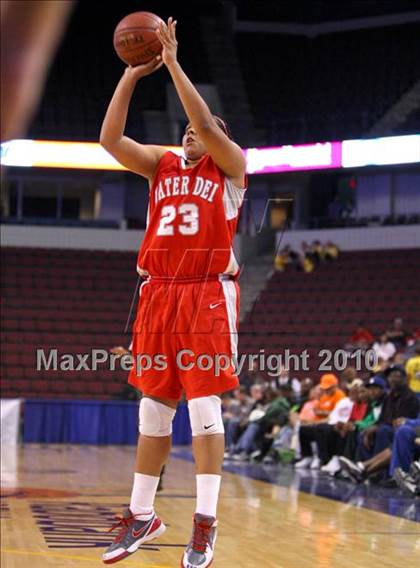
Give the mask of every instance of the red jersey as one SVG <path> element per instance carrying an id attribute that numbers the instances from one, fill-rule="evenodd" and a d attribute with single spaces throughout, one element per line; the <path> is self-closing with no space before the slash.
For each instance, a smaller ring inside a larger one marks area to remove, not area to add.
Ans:
<path id="1" fill-rule="evenodd" d="M 138 257 L 138 270 L 141 275 L 161 276 L 184 278 L 225 274 L 236 274 L 239 267 L 233 252 L 232 246 L 244 194 L 246 188 L 237 188 L 215 163 L 208 153 L 193 168 L 186 168 L 184 159 L 169 151 L 160 159 L 154 180 L 149 191 L 149 201 L 147 227 Z"/>

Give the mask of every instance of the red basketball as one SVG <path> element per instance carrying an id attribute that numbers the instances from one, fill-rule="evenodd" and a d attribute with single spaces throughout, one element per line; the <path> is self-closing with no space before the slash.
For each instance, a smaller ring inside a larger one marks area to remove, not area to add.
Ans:
<path id="1" fill-rule="evenodd" d="M 144 64 L 148 62 L 161 53 L 162 49 L 162 45 L 155 32 L 162 20 L 156 15 L 152 13 L 142 11 L 129 14 L 120 21 L 114 32 L 113 44 L 118 56 L 127 64 L 133 66 Z"/>

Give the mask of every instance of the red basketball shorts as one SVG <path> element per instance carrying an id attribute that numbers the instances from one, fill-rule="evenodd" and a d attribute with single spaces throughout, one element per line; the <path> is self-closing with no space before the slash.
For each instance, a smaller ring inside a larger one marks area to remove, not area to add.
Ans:
<path id="1" fill-rule="evenodd" d="M 133 329 L 132 351 L 134 359 L 134 364 L 129 376 L 129 383 L 138 389 L 145 395 L 176 400 L 180 399 L 184 390 L 187 400 L 220 393 L 236 388 L 240 384 L 234 368 L 237 354 L 237 325 L 239 313 L 239 287 L 236 281 L 220 278 L 202 282 L 194 281 L 187 282 L 173 281 L 167 282 L 152 278 L 141 285 L 138 309 Z"/>

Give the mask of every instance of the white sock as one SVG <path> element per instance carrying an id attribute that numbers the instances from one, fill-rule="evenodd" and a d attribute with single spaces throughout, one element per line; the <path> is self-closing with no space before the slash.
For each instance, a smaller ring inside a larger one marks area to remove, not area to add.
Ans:
<path id="1" fill-rule="evenodd" d="M 208 516 L 216 517 L 216 513 L 219 493 L 221 482 L 221 476 L 213 474 L 198 474 L 196 477 L 197 494 L 196 513 Z"/>
<path id="2" fill-rule="evenodd" d="M 143 520 L 149 520 L 154 515 L 154 502 L 156 493 L 160 478 L 153 476 L 137 473 L 135 472 L 130 504 L 130 509 L 133 515 L 139 516 Z"/>

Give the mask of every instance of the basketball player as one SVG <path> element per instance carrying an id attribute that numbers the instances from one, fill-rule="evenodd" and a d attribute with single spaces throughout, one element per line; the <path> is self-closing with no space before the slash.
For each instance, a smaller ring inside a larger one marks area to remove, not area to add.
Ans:
<path id="1" fill-rule="evenodd" d="M 162 55 L 150 63 L 126 70 L 116 89 L 104 119 L 100 142 L 124 166 L 149 180 L 149 200 L 147 229 L 138 257 L 138 271 L 146 280 L 142 283 L 137 316 L 133 330 L 133 355 L 136 363 L 140 354 L 161 358 L 155 365 L 133 365 L 128 381 L 143 392 L 139 413 L 139 442 L 130 506 L 119 520 L 119 534 L 103 555 L 104 563 L 114 563 L 134 552 L 143 544 L 163 534 L 165 527 L 154 511 L 154 500 L 161 470 L 170 453 L 172 424 L 177 404 L 184 390 L 187 399 L 193 436 L 193 450 L 196 467 L 197 500 L 191 539 L 182 557 L 181 565 L 185 568 L 205 568 L 212 563 L 217 529 L 216 511 L 221 480 L 224 440 L 220 394 L 239 386 L 232 364 L 225 365 L 217 374 L 214 367 L 193 364 L 198 355 L 226 354 L 230 358 L 236 354 L 239 289 L 235 278 L 239 269 L 231 247 L 246 185 L 246 163 L 240 147 L 231 140 L 225 123 L 213 115 L 177 61 L 176 21 L 171 18 L 156 31 L 163 46 Z M 166 64 L 189 121 L 182 140 L 185 158 L 180 157 L 160 146 L 140 144 L 123 135 L 130 100 L 138 79 L 158 69 L 162 64 Z"/>

